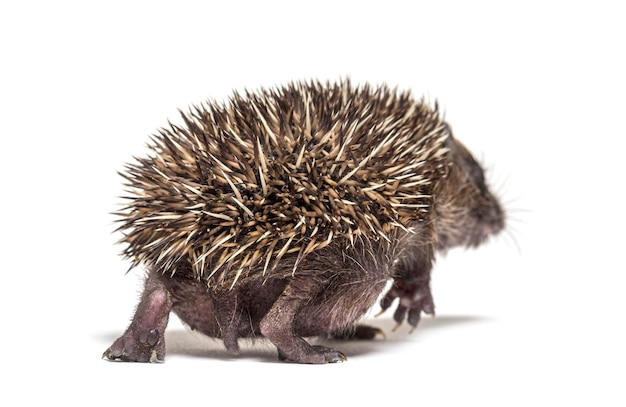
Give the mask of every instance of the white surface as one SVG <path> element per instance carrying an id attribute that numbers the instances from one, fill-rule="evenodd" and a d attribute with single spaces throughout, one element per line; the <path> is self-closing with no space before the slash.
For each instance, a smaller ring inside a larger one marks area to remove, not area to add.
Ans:
<path id="1" fill-rule="evenodd" d="M 361 2 L 350 5 L 318 1 L 305 8 L 298 3 L 231 2 L 200 6 L 181 1 L 171 4 L 115 2 L 56 2 L 3 3 L 0 7 L 0 127 L 2 135 L 2 267 L 1 404 L 9 405 L 55 404 L 140 405 L 295 404 L 392 405 L 623 405 L 626 357 L 624 349 L 625 273 L 623 250 L 625 224 L 623 210 L 625 111 L 624 12 L 617 2 L 520 2 L 514 7 L 501 2 Z M 507 203 L 511 218 L 509 232 L 477 251 L 455 251 L 437 262 L 433 285 L 438 317 L 427 320 L 409 337 L 406 326 L 391 334 L 390 314 L 370 322 L 387 330 L 387 341 L 336 345 L 350 357 L 344 365 L 308 366 L 278 363 L 271 345 L 258 343 L 235 360 L 227 357 L 220 343 L 187 332 L 173 319 L 167 335 L 169 355 L 163 365 L 120 364 L 100 361 L 101 352 L 127 327 L 140 287 L 138 271 L 124 276 L 127 266 L 117 254 L 112 215 L 122 190 L 118 169 L 134 155 L 142 155 L 150 133 L 178 117 L 176 110 L 210 98 L 221 100 L 233 89 L 254 88 L 314 77 L 333 80 L 348 75 L 355 81 L 387 82 L 440 101 L 455 132 L 490 168 L 489 176 Z"/>

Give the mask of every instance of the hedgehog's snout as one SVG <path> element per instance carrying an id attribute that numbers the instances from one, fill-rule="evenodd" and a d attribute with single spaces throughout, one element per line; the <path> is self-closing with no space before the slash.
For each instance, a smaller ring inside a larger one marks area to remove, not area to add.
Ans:
<path id="1" fill-rule="evenodd" d="M 496 235 L 501 232 L 504 227 L 504 223 L 503 219 L 495 219 L 491 221 L 483 223 L 480 228 L 482 235 L 485 239 L 493 235 Z"/>

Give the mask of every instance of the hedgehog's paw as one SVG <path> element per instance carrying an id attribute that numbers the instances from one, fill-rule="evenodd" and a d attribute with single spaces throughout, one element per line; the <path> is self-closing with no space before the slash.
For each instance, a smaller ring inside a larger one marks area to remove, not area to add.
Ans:
<path id="1" fill-rule="evenodd" d="M 126 333 L 116 340 L 103 354 L 103 359 L 131 362 L 151 362 L 149 363 L 163 362 L 165 355 L 165 342 L 162 334 L 156 329 L 144 330 L 136 332 L 130 328 Z"/>
<path id="2" fill-rule="evenodd" d="M 334 349 L 318 345 L 312 346 L 309 345 L 305 348 L 299 349 L 294 352 L 292 351 L 289 355 L 278 348 L 278 359 L 284 361 L 290 361 L 299 363 L 312 364 L 337 363 L 346 361 L 347 357 L 342 353 Z"/>
<path id="3" fill-rule="evenodd" d="M 405 320 L 412 326 L 411 333 L 415 329 L 420 320 L 422 312 L 433 316 L 435 315 L 435 307 L 430 287 L 429 281 L 407 281 L 403 279 L 396 279 L 392 287 L 383 298 L 380 305 L 383 313 L 393 302 L 398 297 L 399 303 L 393 317 L 397 324 L 394 328 L 395 331 Z"/>
<path id="4" fill-rule="evenodd" d="M 364 340 L 372 340 L 378 337 L 386 338 L 383 330 L 379 328 L 366 325 L 357 325 L 354 333 L 352 336 L 353 339 Z"/>
<path id="5" fill-rule="evenodd" d="M 379 337 L 386 338 L 383 330 L 379 328 L 366 325 L 359 324 L 352 328 L 344 331 L 340 331 L 336 332 L 331 335 L 332 339 L 345 340 L 373 340 Z"/>

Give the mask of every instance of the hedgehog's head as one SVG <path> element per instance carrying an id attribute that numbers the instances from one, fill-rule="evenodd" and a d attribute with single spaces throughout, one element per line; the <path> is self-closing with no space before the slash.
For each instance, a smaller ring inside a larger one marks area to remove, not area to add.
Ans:
<path id="1" fill-rule="evenodd" d="M 435 223 L 435 228 L 437 239 L 437 249 L 442 250 L 458 246 L 476 247 L 503 229 L 505 224 L 505 213 L 500 203 L 487 186 L 483 169 L 463 144 L 450 135 L 446 143 L 449 164 L 447 177 L 440 181 L 436 188 L 434 199 Z"/>

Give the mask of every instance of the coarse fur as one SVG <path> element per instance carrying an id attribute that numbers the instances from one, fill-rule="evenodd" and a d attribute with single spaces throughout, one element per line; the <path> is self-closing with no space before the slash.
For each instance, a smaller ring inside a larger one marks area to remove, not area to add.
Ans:
<path id="1" fill-rule="evenodd" d="M 345 356 L 334 349 L 309 345 L 302 337 L 319 336 L 373 338 L 378 330 L 355 324 L 374 304 L 389 280 L 395 282 L 380 302 L 384 311 L 399 297 L 394 320 L 417 326 L 421 313 L 435 313 L 430 287 L 430 273 L 436 252 L 457 246 L 475 247 L 504 227 L 504 214 L 496 198 L 489 192 L 480 166 L 456 138 L 434 107 L 388 87 L 352 86 L 348 80 L 336 83 L 298 82 L 281 88 L 237 95 L 224 105 L 209 103 L 183 115 L 185 126 L 171 126 L 154 136 L 150 147 L 154 154 L 128 165 L 124 173 L 129 189 L 129 204 L 119 213 L 126 257 L 149 270 L 144 291 L 130 328 L 103 354 L 107 359 L 135 361 L 161 361 L 166 353 L 163 334 L 171 309 L 192 329 L 223 339 L 228 352 L 238 353 L 237 338 L 264 335 L 276 345 L 281 359 L 305 363 L 324 363 L 345 360 Z"/>

